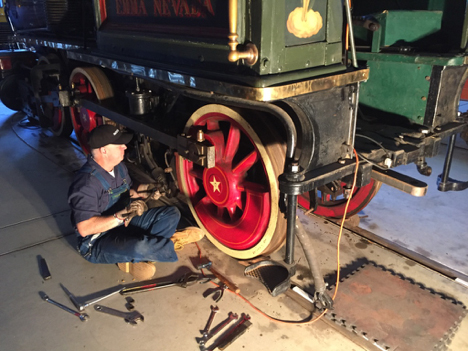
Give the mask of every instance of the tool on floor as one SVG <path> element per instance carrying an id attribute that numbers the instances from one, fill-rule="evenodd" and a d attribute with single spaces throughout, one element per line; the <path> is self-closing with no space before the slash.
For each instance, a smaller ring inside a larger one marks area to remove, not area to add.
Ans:
<path id="1" fill-rule="evenodd" d="M 134 285 L 127 287 L 120 285 L 110 290 L 109 289 L 104 293 L 102 295 L 90 300 L 84 302 L 80 302 L 72 293 L 61 284 L 60 284 L 65 293 L 67 294 L 71 301 L 79 311 L 83 311 L 87 307 L 119 293 L 122 295 L 127 295 L 135 293 L 154 290 L 173 286 L 177 286 L 185 288 L 196 283 L 199 279 L 198 274 L 188 273 L 183 276 L 176 282 L 162 283 L 154 283 L 148 284 L 148 281 L 138 285 Z"/>
<path id="2" fill-rule="evenodd" d="M 216 314 L 219 312 L 219 309 L 216 305 L 215 307 L 211 306 L 210 305 L 211 311 L 207 324 L 202 332 L 203 337 L 207 337 L 212 323 Z"/>
<path id="3" fill-rule="evenodd" d="M 290 285 L 290 273 L 288 269 L 284 266 L 276 261 L 270 260 L 265 260 L 253 264 L 245 268 L 244 275 L 259 279 L 265 286 L 270 294 L 275 297 L 289 289 Z"/>
<path id="4" fill-rule="evenodd" d="M 219 302 L 223 296 L 224 292 L 224 291 L 227 287 L 225 284 L 221 283 L 218 287 L 210 289 L 209 289 L 202 295 L 206 298 L 209 296 L 213 295 L 213 298 L 215 302 Z"/>
<path id="5" fill-rule="evenodd" d="M 243 334 L 252 324 L 249 320 L 251 319 L 250 316 L 243 313 L 242 318 L 235 326 L 230 329 L 218 340 L 212 345 L 204 351 L 214 351 L 217 347 L 221 350 L 223 350 Z"/>
<path id="6" fill-rule="evenodd" d="M 94 307 L 96 311 L 97 311 L 118 317 L 123 318 L 125 322 L 126 322 L 132 325 L 137 325 L 138 320 L 139 321 L 144 321 L 144 317 L 138 311 L 126 312 L 113 309 L 105 306 L 99 305 L 95 305 Z"/>
<path id="7" fill-rule="evenodd" d="M 316 309 L 315 304 L 315 300 L 314 296 L 309 293 L 298 286 L 294 284 L 291 284 L 291 287 L 285 292 L 286 296 L 287 296 L 293 300 L 301 306 L 310 312 L 314 312 Z"/>
<path id="8" fill-rule="evenodd" d="M 40 273 L 43 279 L 46 280 L 51 279 L 51 275 L 46 261 L 43 257 L 40 257 L 39 261 L 39 265 Z"/>
<path id="9" fill-rule="evenodd" d="M 133 303 L 136 301 L 131 297 L 126 297 L 127 304 L 126 302 L 125 307 L 126 307 L 128 311 L 133 311 L 135 307 L 134 307 Z"/>
<path id="10" fill-rule="evenodd" d="M 90 317 L 86 314 L 80 313 L 69 308 L 55 301 L 50 299 L 45 293 L 41 293 L 41 295 L 42 299 L 66 311 L 78 317 L 83 322 L 85 321 Z"/>
<path id="11" fill-rule="evenodd" d="M 184 288 L 194 284 L 199 280 L 199 275 L 191 273 L 187 273 L 175 282 L 159 283 L 154 283 L 148 284 L 148 283 L 141 285 L 125 288 L 121 289 L 120 294 L 122 295 L 126 295 L 159 289 L 176 286 Z"/>
<path id="12" fill-rule="evenodd" d="M 60 284 L 65 293 L 67 294 L 71 301 L 79 311 L 83 311 L 85 308 L 89 306 L 105 299 L 118 293 L 122 290 L 122 286 L 120 286 L 109 292 L 107 292 L 101 296 L 98 297 L 88 301 L 82 302 L 80 303 L 72 293 L 61 284 Z"/>
<path id="13" fill-rule="evenodd" d="M 227 319 L 226 319 L 214 328 L 213 330 L 209 331 L 206 337 L 205 336 L 199 340 L 199 345 L 203 347 L 206 343 L 208 341 L 214 336 L 217 334 L 234 320 L 238 320 L 238 315 L 232 312 L 229 312 L 228 317 Z"/>
<path id="14" fill-rule="evenodd" d="M 210 270 L 211 273 L 224 284 L 232 291 L 236 293 L 239 293 L 240 291 L 239 287 L 233 283 L 225 277 L 212 267 L 212 262 L 210 261 L 207 263 L 198 265 L 198 267 L 197 268 L 201 270 L 202 269 L 206 268 L 206 269 Z"/>

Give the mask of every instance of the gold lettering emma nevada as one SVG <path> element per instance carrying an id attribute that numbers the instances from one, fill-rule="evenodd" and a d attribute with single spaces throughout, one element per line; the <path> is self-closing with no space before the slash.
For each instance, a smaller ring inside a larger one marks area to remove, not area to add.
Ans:
<path id="1" fill-rule="evenodd" d="M 215 15 L 214 10 L 211 1 L 212 0 L 153 0 L 154 10 L 154 15 L 157 17 L 206 17 L 206 12 Z M 206 10 L 201 12 L 200 7 L 204 8 Z"/>
<path id="2" fill-rule="evenodd" d="M 130 16 L 148 16 L 147 11 L 145 5 L 144 0 L 116 0 L 116 11 L 117 15 Z"/>

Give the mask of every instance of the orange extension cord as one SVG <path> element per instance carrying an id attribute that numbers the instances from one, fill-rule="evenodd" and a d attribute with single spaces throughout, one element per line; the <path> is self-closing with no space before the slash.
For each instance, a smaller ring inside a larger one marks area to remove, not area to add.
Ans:
<path id="1" fill-rule="evenodd" d="M 337 272 L 336 283 L 334 293 L 332 299 L 335 300 L 338 290 L 340 278 L 340 245 L 344 224 L 346 217 L 347 210 L 353 194 L 355 188 L 357 177 L 357 172 L 359 164 L 359 160 L 357 152 L 353 149 L 355 155 L 356 161 L 356 165 L 354 173 L 353 183 L 350 195 L 346 203 L 343 218 L 342 218 L 338 237 L 337 242 Z M 277 319 L 270 316 L 255 306 L 248 300 L 243 296 L 228 289 L 225 289 L 238 296 L 248 304 L 256 311 L 268 319 L 275 322 L 287 324 L 294 324 L 298 325 L 307 324 L 311 324 L 317 321 L 323 317 L 328 310 L 329 309 L 324 310 L 321 314 L 314 318 L 313 319 L 311 314 L 310 318 L 302 321 L 289 321 Z M 197 242 L 196 244 L 199 252 L 199 258 L 201 262 L 202 257 L 201 250 Z M 211 281 L 211 283 L 218 287 L 219 285 Z M 202 269 L 202 273 L 204 274 Z"/>

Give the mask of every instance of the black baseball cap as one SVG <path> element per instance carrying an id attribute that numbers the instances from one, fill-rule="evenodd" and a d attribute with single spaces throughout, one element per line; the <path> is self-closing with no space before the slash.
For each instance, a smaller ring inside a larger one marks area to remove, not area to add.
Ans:
<path id="1" fill-rule="evenodd" d="M 91 149 L 96 149 L 111 144 L 126 144 L 130 142 L 133 136 L 133 134 L 121 131 L 118 127 L 111 125 L 100 125 L 91 131 L 89 135 L 89 145 Z"/>

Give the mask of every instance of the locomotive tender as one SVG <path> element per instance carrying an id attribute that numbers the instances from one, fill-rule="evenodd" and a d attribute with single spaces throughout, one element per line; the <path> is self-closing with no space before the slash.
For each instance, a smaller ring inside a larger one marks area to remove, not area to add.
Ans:
<path id="1" fill-rule="evenodd" d="M 131 161 L 144 166 L 155 179 L 183 192 L 198 224 L 206 230 L 208 238 L 222 251 L 234 257 L 245 259 L 273 252 L 286 243 L 286 263 L 294 264 L 293 246 L 298 203 L 320 215 L 335 218 L 355 214 L 365 207 L 384 182 L 416 196 L 424 196 L 426 184 L 391 171 L 398 165 L 415 163 L 422 175 L 431 174 L 425 158 L 437 155 L 442 138 L 450 137 L 449 151 L 439 184 L 439 190 L 463 190 L 468 184 L 451 179 L 449 173 L 455 138 L 468 124 L 466 117 L 458 115 L 458 105 L 463 86 L 468 78 L 466 0 L 416 0 L 409 2 L 393 0 L 353 0 L 351 5 L 340 0 L 80 0 L 5 0 L 5 9 L 16 43 L 27 50 L 22 53 L 5 52 L 0 59 L 3 66 L 13 68 L 0 87 L 1 100 L 10 108 L 22 110 L 58 135 L 68 136 L 73 130 L 83 150 L 88 153 L 87 135 L 95 126 L 111 122 L 136 133 L 128 156 Z M 355 163 L 354 148 L 361 159 L 357 172 L 357 186 L 351 195 Z M 347 214 L 344 208 L 350 194 L 352 198 Z"/>

